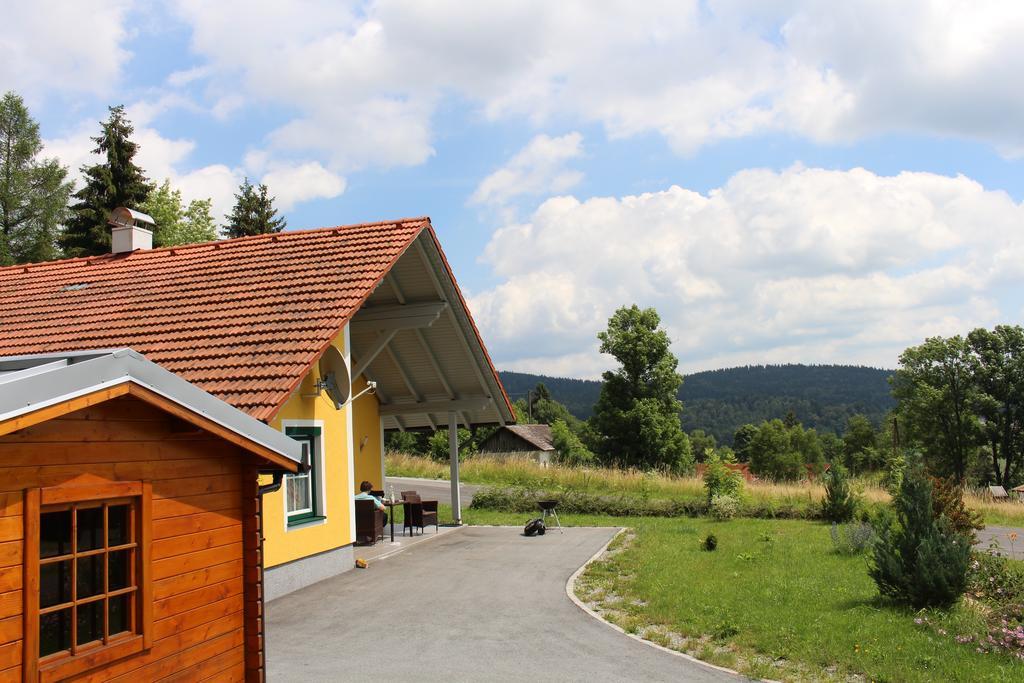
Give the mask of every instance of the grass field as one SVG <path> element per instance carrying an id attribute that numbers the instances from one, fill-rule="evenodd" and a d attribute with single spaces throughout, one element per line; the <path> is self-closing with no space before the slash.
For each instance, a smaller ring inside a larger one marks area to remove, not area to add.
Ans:
<path id="1" fill-rule="evenodd" d="M 828 526 L 817 522 L 782 520 L 735 520 L 721 523 L 703 519 L 625 518 L 567 515 L 562 518 L 563 525 L 626 526 L 633 531 L 623 549 L 592 565 L 577 585 L 577 594 L 603 611 L 606 618 L 653 641 L 750 675 L 781 680 L 966 681 L 1024 680 L 1024 663 L 1002 654 L 979 654 L 973 645 L 955 642 L 953 634 L 984 635 L 983 616 L 965 602 L 948 612 L 917 612 L 882 602 L 867 572 L 865 559 L 833 553 Z M 471 524 L 523 524 L 525 516 L 486 510 L 466 510 L 464 520 Z M 715 552 L 701 551 L 699 542 L 709 533 L 715 534 L 719 543 Z M 914 623 L 926 616 L 932 627 Z M 441 516 L 451 518 L 447 508 Z"/>
<path id="2" fill-rule="evenodd" d="M 702 481 L 695 477 L 681 477 L 630 470 L 569 468 L 555 466 L 544 468 L 528 460 L 498 460 L 479 456 L 466 459 L 460 465 L 460 476 L 463 482 L 508 486 L 519 486 L 556 492 L 569 489 L 600 494 L 619 495 L 633 495 L 649 498 L 682 499 L 700 499 L 705 495 Z M 745 495 L 754 504 L 770 503 L 798 507 L 817 506 L 824 495 L 824 486 L 812 482 L 790 483 L 758 482 L 745 486 Z M 1009 526 L 1024 526 L 1024 504 L 1017 502 L 1000 503 L 985 499 L 980 492 L 969 491 L 965 497 L 968 506 L 982 513 L 986 523 Z M 450 475 L 448 465 L 424 457 L 390 453 L 386 457 L 386 470 L 389 475 L 444 479 Z M 887 491 L 877 486 L 860 480 L 855 484 L 868 504 L 886 503 L 891 499 Z"/>

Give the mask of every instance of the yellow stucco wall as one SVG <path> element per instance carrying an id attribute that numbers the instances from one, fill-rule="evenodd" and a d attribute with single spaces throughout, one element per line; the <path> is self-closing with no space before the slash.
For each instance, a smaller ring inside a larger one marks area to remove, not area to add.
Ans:
<path id="1" fill-rule="evenodd" d="M 307 398 L 302 394 L 315 394 L 315 384 L 319 379 L 319 371 L 316 364 L 269 425 L 280 430 L 296 421 L 316 421 L 321 430 L 323 447 L 323 495 L 325 519 L 304 525 L 287 527 L 285 514 L 284 489 L 265 495 L 263 501 L 264 565 L 270 567 L 343 546 L 353 542 L 351 508 L 350 440 L 348 426 L 350 406 L 337 411 L 325 395 Z M 332 344 L 344 355 L 344 335 L 340 335 Z"/>
<path id="2" fill-rule="evenodd" d="M 382 476 L 383 445 L 381 441 L 381 434 L 379 412 L 379 403 L 376 396 L 366 394 L 352 404 L 353 412 L 353 440 L 355 452 L 355 464 L 354 492 L 362 481 L 370 481 L 376 490 L 382 490 L 383 485 Z M 360 376 L 353 383 L 353 396 L 366 387 L 366 380 Z"/>

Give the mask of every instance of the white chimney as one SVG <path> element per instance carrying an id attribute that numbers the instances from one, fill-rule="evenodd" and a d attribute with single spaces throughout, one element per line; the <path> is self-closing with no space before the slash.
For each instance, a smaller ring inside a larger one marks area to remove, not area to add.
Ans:
<path id="1" fill-rule="evenodd" d="M 107 223 L 112 226 L 111 240 L 113 254 L 124 253 L 142 249 L 152 249 L 153 243 L 153 229 L 155 225 L 154 219 L 148 215 L 125 207 L 118 207 L 112 211 Z"/>

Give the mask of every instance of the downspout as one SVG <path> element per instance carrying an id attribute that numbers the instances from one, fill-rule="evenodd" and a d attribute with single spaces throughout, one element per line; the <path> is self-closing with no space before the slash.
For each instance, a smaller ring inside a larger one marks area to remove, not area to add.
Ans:
<path id="1" fill-rule="evenodd" d="M 258 494 L 260 498 L 266 494 L 275 492 L 281 489 L 285 472 L 282 470 L 275 470 L 269 473 L 272 474 L 272 480 L 270 483 L 258 486 Z"/>

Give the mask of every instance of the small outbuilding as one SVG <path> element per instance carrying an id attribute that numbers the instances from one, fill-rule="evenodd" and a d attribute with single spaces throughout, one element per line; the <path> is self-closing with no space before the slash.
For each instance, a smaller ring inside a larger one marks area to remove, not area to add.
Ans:
<path id="1" fill-rule="evenodd" d="M 57 680 L 203 680 L 217 675 L 232 680 L 264 679 L 261 502 L 258 475 L 269 472 L 279 485 L 283 474 L 302 471 L 301 444 L 127 349 L 0 358 L 0 680 L 48 681 Z"/>
<path id="2" fill-rule="evenodd" d="M 544 466 L 549 465 L 555 452 L 550 426 L 545 424 L 526 424 L 524 425 L 507 425 L 500 428 L 482 443 L 480 449 L 481 454 L 501 458 L 530 458 Z"/>

